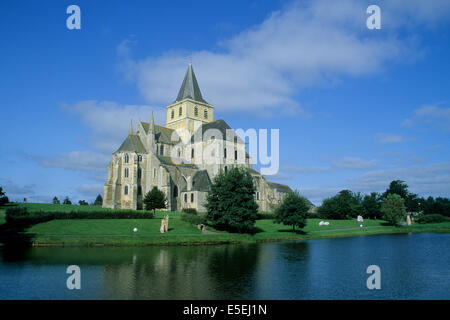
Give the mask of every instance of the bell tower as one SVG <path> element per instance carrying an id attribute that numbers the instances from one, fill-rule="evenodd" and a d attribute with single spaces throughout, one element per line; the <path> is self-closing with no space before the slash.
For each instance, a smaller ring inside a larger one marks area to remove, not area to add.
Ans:
<path id="1" fill-rule="evenodd" d="M 166 127 L 173 129 L 183 129 L 188 130 L 192 135 L 196 127 L 195 123 L 208 123 L 214 121 L 214 107 L 203 99 L 193 68 L 190 62 L 176 100 L 171 104 L 166 107 Z"/>

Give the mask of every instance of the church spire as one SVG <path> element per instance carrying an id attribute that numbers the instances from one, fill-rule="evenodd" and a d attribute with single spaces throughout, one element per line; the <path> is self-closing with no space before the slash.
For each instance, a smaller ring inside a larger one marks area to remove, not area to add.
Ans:
<path id="1" fill-rule="evenodd" d="M 190 62 L 180 89 L 177 97 L 175 101 L 176 102 L 183 100 L 187 98 L 200 102 L 207 103 L 203 98 L 200 89 L 195 75 L 193 70 L 192 63 Z"/>
<path id="2" fill-rule="evenodd" d="M 149 126 L 149 132 L 150 130 L 153 134 L 155 132 L 154 123 L 154 114 L 152 110 L 152 114 Z"/>
<path id="3" fill-rule="evenodd" d="M 132 135 L 133 133 L 132 119 L 130 119 L 129 131 L 129 135 Z"/>

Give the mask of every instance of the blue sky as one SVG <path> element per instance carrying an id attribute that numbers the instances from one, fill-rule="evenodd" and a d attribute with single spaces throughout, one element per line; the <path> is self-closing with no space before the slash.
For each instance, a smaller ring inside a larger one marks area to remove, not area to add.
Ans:
<path id="1" fill-rule="evenodd" d="M 450 161 L 449 157 L 450 109 L 450 3 L 446 1 L 366 1 L 353 0 L 333 1 L 74 1 L 19 1 L 0 2 L 0 71 L 1 121 L 0 182 L 11 199 L 47 202 L 54 196 L 92 201 L 103 188 L 107 163 L 126 135 L 130 119 L 148 121 L 153 110 L 158 123 L 163 124 L 165 106 L 174 100 L 191 58 L 204 98 L 215 106 L 216 119 L 223 118 L 234 128 L 280 128 L 280 172 L 267 179 L 290 185 L 318 204 L 325 198 L 345 188 L 360 192 L 383 191 L 392 179 L 405 180 L 413 191 L 425 196 L 450 196 Z M 369 30 L 366 26 L 368 4 L 380 5 L 382 21 L 380 30 Z M 81 30 L 68 30 L 66 8 L 75 3 L 81 8 Z"/>

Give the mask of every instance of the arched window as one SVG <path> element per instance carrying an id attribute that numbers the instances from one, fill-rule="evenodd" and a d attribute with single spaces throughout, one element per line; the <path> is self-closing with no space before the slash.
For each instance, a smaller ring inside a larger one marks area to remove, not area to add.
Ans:
<path id="1" fill-rule="evenodd" d="M 191 158 L 194 158 L 194 148 L 192 148 L 191 151 Z"/>
<path id="2" fill-rule="evenodd" d="M 224 148 L 224 158 L 228 157 L 227 156 L 227 150 L 228 149 Z"/>
<path id="3" fill-rule="evenodd" d="M 198 117 L 198 108 L 196 105 L 194 108 L 194 116 Z"/>
<path id="4" fill-rule="evenodd" d="M 188 203 L 187 202 L 187 193 L 185 193 L 184 196 L 184 202 Z"/>
<path id="5" fill-rule="evenodd" d="M 137 174 L 139 180 L 142 176 L 142 169 L 140 168 L 138 168 Z"/>
<path id="6" fill-rule="evenodd" d="M 138 186 L 137 191 L 138 195 L 142 195 L 142 187 L 140 186 Z"/>
<path id="7" fill-rule="evenodd" d="M 208 111 L 205 107 L 204 112 L 204 118 L 207 119 L 208 117 Z"/>
<path id="8" fill-rule="evenodd" d="M 129 177 L 129 168 L 125 168 L 124 171 L 124 177 L 127 178 Z"/>
<path id="9" fill-rule="evenodd" d="M 138 155 L 138 161 L 141 162 L 142 162 L 142 155 Z"/>
<path id="10" fill-rule="evenodd" d="M 178 197 L 178 188 L 175 184 L 173 191 L 174 197 Z"/>
<path id="11" fill-rule="evenodd" d="M 179 110 L 179 116 L 182 116 L 182 108 L 180 105 Z"/>
<path id="12" fill-rule="evenodd" d="M 224 171 L 226 174 L 227 170 L 227 166 L 224 167 Z"/>
<path id="13" fill-rule="evenodd" d="M 238 158 L 238 153 L 236 149 L 235 151 L 235 160 L 239 159 Z"/>
<path id="14" fill-rule="evenodd" d="M 154 168 L 153 171 L 153 178 L 156 178 L 156 168 Z"/>
<path id="15" fill-rule="evenodd" d="M 177 156 L 180 157 L 181 157 L 181 151 L 178 147 L 177 152 Z"/>
<path id="16" fill-rule="evenodd" d="M 194 193 L 191 193 L 191 202 L 194 202 Z"/>
<path id="17" fill-rule="evenodd" d="M 128 187 L 127 184 L 124 188 L 124 195 L 128 195 Z"/>
<path id="18" fill-rule="evenodd" d="M 125 154 L 124 158 L 124 162 L 127 163 L 129 163 L 129 155 L 127 154 Z"/>
<path id="19" fill-rule="evenodd" d="M 175 118 L 174 117 L 174 109 L 172 109 L 171 112 L 171 119 Z"/>

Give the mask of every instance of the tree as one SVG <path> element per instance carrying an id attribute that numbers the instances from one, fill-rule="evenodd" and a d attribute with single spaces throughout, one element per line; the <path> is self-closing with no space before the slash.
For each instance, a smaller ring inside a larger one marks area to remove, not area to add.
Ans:
<path id="1" fill-rule="evenodd" d="M 84 200 L 79 200 L 79 205 L 81 206 L 85 206 L 89 204 Z"/>
<path id="2" fill-rule="evenodd" d="M 400 196 L 404 199 L 407 212 L 418 212 L 420 209 L 420 199 L 417 194 L 411 193 L 408 189 L 408 185 L 404 181 L 400 180 L 393 180 L 390 184 L 387 190 L 383 193 L 382 197 L 385 198 L 389 194 L 396 194 Z"/>
<path id="3" fill-rule="evenodd" d="M 309 202 L 307 199 L 299 195 L 298 191 L 294 191 L 288 193 L 284 198 L 282 202 L 279 204 L 275 210 L 275 223 L 281 223 L 285 225 L 291 225 L 295 232 L 295 227 L 302 228 L 306 225 L 306 221 L 308 212 L 310 207 Z"/>
<path id="4" fill-rule="evenodd" d="M 3 205 L 9 202 L 9 200 L 4 191 L 3 190 L 3 189 L 0 185 L 0 205 Z"/>
<path id="5" fill-rule="evenodd" d="M 409 212 L 419 212 L 420 210 L 420 203 L 421 199 L 419 198 L 417 194 L 412 193 L 408 193 L 405 199 L 405 205 L 408 213 Z"/>
<path id="6" fill-rule="evenodd" d="M 373 192 L 369 195 L 365 195 L 363 199 L 362 204 L 364 215 L 367 218 L 373 219 L 377 219 L 381 218 L 381 201 L 380 196 L 377 192 Z"/>
<path id="7" fill-rule="evenodd" d="M 60 200 L 55 196 L 52 201 L 53 204 L 60 204 Z"/>
<path id="8" fill-rule="evenodd" d="M 66 197 L 63 201 L 63 204 L 67 205 L 71 205 L 72 203 L 67 195 Z"/>
<path id="9" fill-rule="evenodd" d="M 356 194 L 349 190 L 342 190 L 335 196 L 324 200 L 322 204 L 318 209 L 318 213 L 322 218 L 333 219 L 344 219 L 355 218 L 363 213 L 362 198 L 360 193 L 356 193 Z"/>
<path id="10" fill-rule="evenodd" d="M 258 206 L 255 200 L 255 194 L 256 190 L 254 185 L 252 176 L 246 168 L 233 167 L 226 172 L 222 171 L 217 174 L 212 183 L 207 197 L 205 206 L 207 210 L 206 218 L 212 225 L 216 229 L 242 233 L 253 231 L 255 221 L 257 217 Z"/>
<path id="11" fill-rule="evenodd" d="M 103 200 L 101 195 L 99 193 L 95 200 L 93 204 L 93 205 L 97 206 L 101 206 L 103 204 Z"/>
<path id="12" fill-rule="evenodd" d="M 383 219 L 387 221 L 391 225 L 398 225 L 400 221 L 405 220 L 406 214 L 406 208 L 404 203 L 404 199 L 398 194 L 388 194 L 383 200 L 381 207 L 381 211 Z"/>
<path id="13" fill-rule="evenodd" d="M 150 190 L 152 191 L 147 192 L 143 200 L 144 205 L 146 210 L 153 210 L 154 214 L 156 209 L 161 209 L 166 208 L 166 197 L 164 193 L 155 186 Z"/>
<path id="14" fill-rule="evenodd" d="M 422 197 L 419 201 L 419 206 L 421 210 L 424 214 L 440 214 L 446 216 L 450 216 L 450 199 L 441 197 L 434 198 L 430 196 L 425 200 Z"/>
<path id="15" fill-rule="evenodd" d="M 409 193 L 408 189 L 408 185 L 403 181 L 401 180 L 395 180 L 390 183 L 390 184 L 387 190 L 383 193 L 382 197 L 384 198 L 389 194 L 397 194 L 405 200 Z"/>

